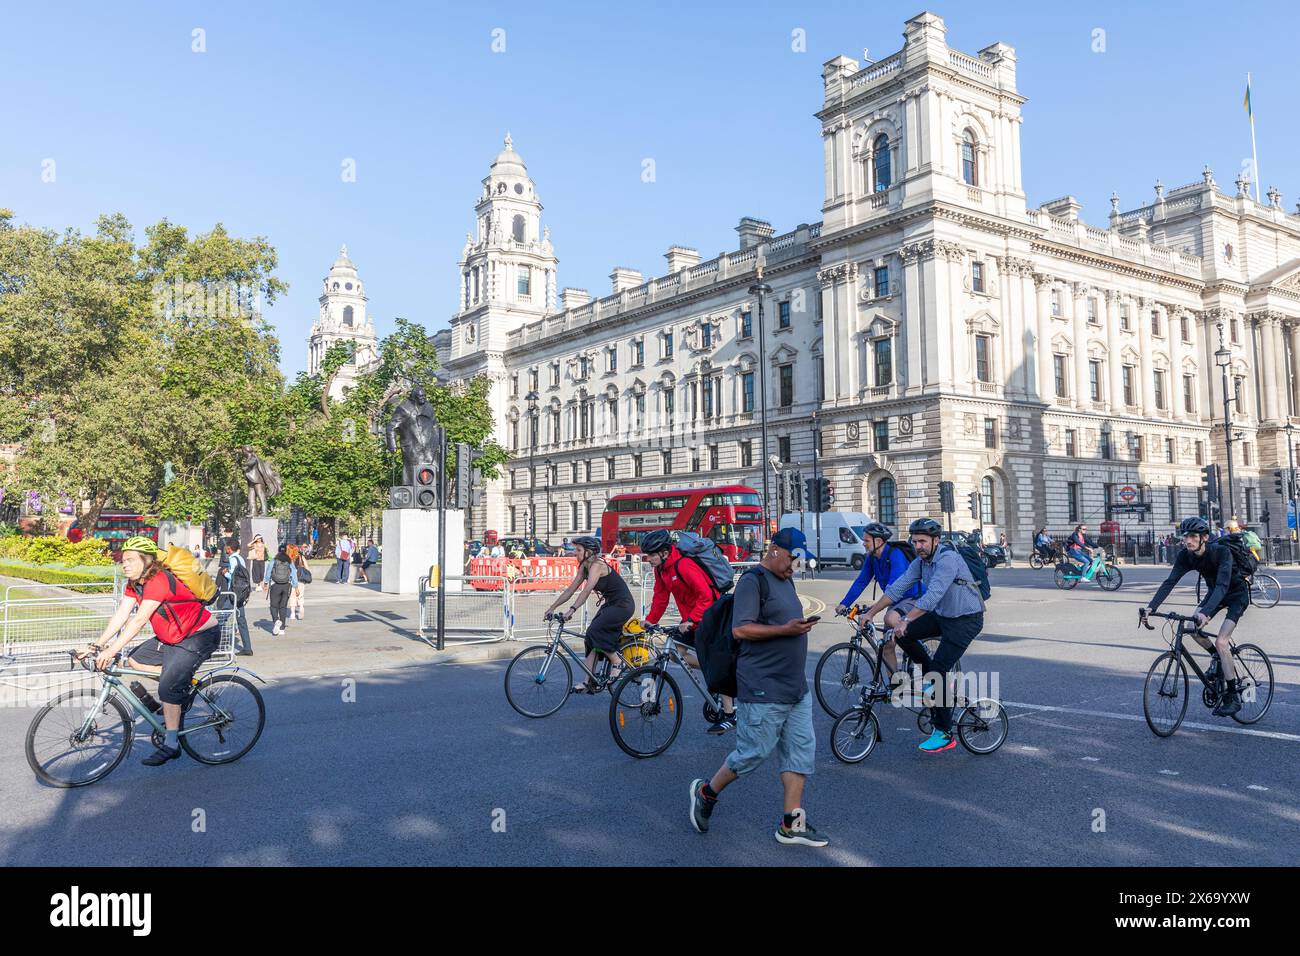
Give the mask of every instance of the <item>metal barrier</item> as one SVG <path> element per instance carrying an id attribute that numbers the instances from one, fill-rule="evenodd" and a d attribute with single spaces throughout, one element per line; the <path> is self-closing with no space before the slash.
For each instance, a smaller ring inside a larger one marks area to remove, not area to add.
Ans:
<path id="1" fill-rule="evenodd" d="M 445 588 L 446 610 L 443 617 L 446 633 L 454 635 L 458 643 L 469 644 L 500 642 L 511 638 L 511 583 L 505 576 L 468 575 L 447 577 L 446 584 L 459 586 Z M 436 586 L 430 587 L 429 576 L 422 576 L 418 583 L 419 618 L 417 632 L 419 637 L 428 643 L 431 633 L 436 635 L 439 591 Z"/>

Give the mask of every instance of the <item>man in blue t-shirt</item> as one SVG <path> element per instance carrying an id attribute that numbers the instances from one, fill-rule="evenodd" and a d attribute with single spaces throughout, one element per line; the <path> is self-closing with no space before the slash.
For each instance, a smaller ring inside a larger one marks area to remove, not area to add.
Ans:
<path id="1" fill-rule="evenodd" d="M 837 615 L 845 615 L 869 583 L 874 580 L 882 592 L 906 572 L 913 559 L 899 545 L 889 543 L 893 533 L 889 527 L 879 522 L 871 522 L 864 528 L 864 540 L 868 548 L 862 568 L 836 610 Z M 901 601 L 889 610 L 885 619 L 889 640 L 881 647 L 884 658 L 892 672 L 898 672 L 896 644 L 891 631 L 914 605 L 915 600 L 923 594 L 923 587 L 919 582 L 905 593 Z"/>

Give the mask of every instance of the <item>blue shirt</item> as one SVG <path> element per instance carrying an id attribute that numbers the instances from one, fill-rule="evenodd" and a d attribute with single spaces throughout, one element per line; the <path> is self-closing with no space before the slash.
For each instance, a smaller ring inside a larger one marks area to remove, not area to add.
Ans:
<path id="1" fill-rule="evenodd" d="M 924 585 L 924 593 L 915 606 L 922 611 L 935 613 L 939 617 L 951 618 L 984 612 L 984 604 L 978 589 L 970 579 L 971 575 L 964 558 L 954 549 L 944 545 L 928 561 L 919 558 L 909 566 L 908 570 L 886 590 L 887 596 L 895 603 L 902 599 L 908 588 L 920 580 Z"/>
<path id="2" fill-rule="evenodd" d="M 881 557 L 877 558 L 868 552 L 857 577 L 840 603 L 845 606 L 851 606 L 869 583 L 874 579 L 883 591 L 908 570 L 909 562 L 902 550 L 887 543 Z M 900 599 L 918 599 L 923 592 L 923 586 L 919 583 L 910 588 Z"/>

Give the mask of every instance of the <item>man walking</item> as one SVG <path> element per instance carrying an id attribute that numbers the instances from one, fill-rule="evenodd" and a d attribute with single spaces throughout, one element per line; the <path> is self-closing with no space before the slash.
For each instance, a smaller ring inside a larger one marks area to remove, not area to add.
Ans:
<path id="1" fill-rule="evenodd" d="M 340 535 L 336 544 L 335 555 L 337 563 L 337 582 L 343 584 L 349 583 L 351 557 L 355 548 L 351 539 L 345 533 Z"/>
<path id="2" fill-rule="evenodd" d="M 231 596 L 222 596 L 222 610 L 232 610 L 235 617 L 238 639 L 238 656 L 251 656 L 253 652 L 245 608 L 252 591 L 251 577 L 245 560 L 239 555 L 238 543 L 228 538 L 224 546 L 227 564 L 218 585 L 220 592 L 230 592 Z"/>
<path id="3" fill-rule="evenodd" d="M 783 816 L 774 833 L 779 843 L 824 847 L 830 840 L 808 823 L 801 805 L 806 778 L 814 772 L 815 740 L 809 689 L 806 678 L 808 634 L 818 618 L 805 618 L 792 579 L 796 557 L 815 558 L 808 550 L 804 534 L 796 528 L 785 528 L 775 534 L 760 565 L 742 575 L 735 589 L 732 610 L 732 633 L 738 644 L 736 746 L 710 780 L 695 778 L 690 787 L 690 819 L 697 832 L 707 832 L 712 813 L 724 788 L 757 767 L 777 750 L 784 793 Z"/>

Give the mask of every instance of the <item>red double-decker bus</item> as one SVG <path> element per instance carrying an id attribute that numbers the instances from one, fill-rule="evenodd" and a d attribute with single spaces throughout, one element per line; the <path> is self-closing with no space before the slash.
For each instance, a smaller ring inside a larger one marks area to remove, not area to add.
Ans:
<path id="1" fill-rule="evenodd" d="M 603 549 L 608 552 L 620 543 L 630 553 L 639 553 L 641 539 L 647 532 L 658 529 L 691 531 L 713 540 L 730 561 L 757 559 L 764 539 L 760 496 L 754 489 L 739 484 L 717 487 L 632 493 L 616 495 L 607 502 L 601 521 L 601 541 Z"/>

